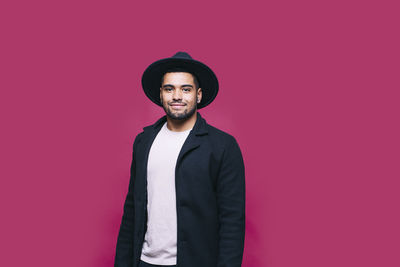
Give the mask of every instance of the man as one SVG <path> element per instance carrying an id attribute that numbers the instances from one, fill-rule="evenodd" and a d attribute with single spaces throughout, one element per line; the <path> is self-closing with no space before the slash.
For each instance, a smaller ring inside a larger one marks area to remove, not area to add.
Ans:
<path id="1" fill-rule="evenodd" d="M 243 255 L 245 228 L 245 172 L 241 151 L 234 137 L 208 124 L 198 111 L 212 102 L 218 93 L 218 81 L 213 71 L 207 65 L 192 59 L 186 52 L 178 52 L 172 57 L 159 60 L 150 65 L 145 71 L 142 77 L 142 85 L 145 93 L 150 100 L 163 108 L 166 114 L 152 125 L 145 127 L 141 133 L 136 136 L 133 146 L 133 155 L 130 181 L 116 247 L 115 267 L 152 267 L 156 266 L 201 267 L 240 267 Z"/>

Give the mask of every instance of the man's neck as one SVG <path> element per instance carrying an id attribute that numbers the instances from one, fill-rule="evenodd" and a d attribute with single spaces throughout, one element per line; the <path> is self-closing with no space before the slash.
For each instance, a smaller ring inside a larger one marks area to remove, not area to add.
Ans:
<path id="1" fill-rule="evenodd" d="M 191 129 L 192 128 L 193 128 L 196 122 L 197 116 L 197 110 L 191 117 L 184 120 L 174 120 L 167 116 L 167 127 L 169 130 L 179 132 Z"/>

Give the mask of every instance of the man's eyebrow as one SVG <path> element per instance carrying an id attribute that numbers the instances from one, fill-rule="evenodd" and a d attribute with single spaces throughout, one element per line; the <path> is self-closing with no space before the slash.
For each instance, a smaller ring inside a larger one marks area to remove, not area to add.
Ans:
<path id="1" fill-rule="evenodd" d="M 184 84 L 180 86 L 183 87 L 192 87 L 192 88 L 194 87 L 190 84 Z M 166 84 L 161 87 L 174 87 L 174 85 L 170 84 Z"/>

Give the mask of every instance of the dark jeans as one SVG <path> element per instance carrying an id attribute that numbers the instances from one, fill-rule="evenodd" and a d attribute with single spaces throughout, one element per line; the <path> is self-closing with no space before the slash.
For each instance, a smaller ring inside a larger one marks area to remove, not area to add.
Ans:
<path id="1" fill-rule="evenodd" d="M 145 261 L 140 260 L 139 265 L 138 267 L 176 267 L 176 265 L 156 265 L 144 262 Z"/>

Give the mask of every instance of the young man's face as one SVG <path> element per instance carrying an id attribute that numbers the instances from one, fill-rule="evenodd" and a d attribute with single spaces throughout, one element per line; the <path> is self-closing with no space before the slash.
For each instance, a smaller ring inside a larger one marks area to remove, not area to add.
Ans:
<path id="1" fill-rule="evenodd" d="M 189 118 L 196 112 L 197 108 L 197 103 L 201 101 L 202 93 L 200 88 L 196 89 L 196 86 L 192 74 L 185 72 L 170 72 L 165 74 L 161 85 L 160 92 L 160 96 L 161 102 L 166 113 L 170 118 L 178 120 L 183 120 Z"/>

